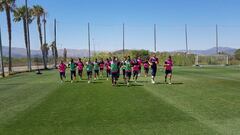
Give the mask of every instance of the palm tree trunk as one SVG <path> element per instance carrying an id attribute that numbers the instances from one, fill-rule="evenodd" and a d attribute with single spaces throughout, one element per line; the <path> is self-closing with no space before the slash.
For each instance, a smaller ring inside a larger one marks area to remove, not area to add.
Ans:
<path id="1" fill-rule="evenodd" d="M 2 45 L 1 31 L 1 27 L 0 30 L 0 55 L 1 63 L 2 77 L 5 77 L 4 66 L 3 62 L 3 58 Z"/>
<path id="2" fill-rule="evenodd" d="M 11 45 L 12 41 L 11 43 L 12 39 L 11 22 L 10 8 L 6 3 L 5 13 L 6 11 L 7 23 L 8 31 L 9 45 L 9 66 L 8 69 L 10 74 L 12 71 L 12 55 L 11 51 L 12 43 Z"/>
<path id="3" fill-rule="evenodd" d="M 44 69 L 48 69 L 47 68 L 45 57 L 45 53 L 43 45 L 42 31 L 41 28 L 41 21 L 39 16 L 37 19 L 37 21 L 38 29 L 40 42 L 42 54 L 43 59 Z"/>
<path id="4" fill-rule="evenodd" d="M 28 48 L 28 52 L 29 66 L 29 70 L 31 73 L 32 69 L 32 65 L 31 56 L 31 52 L 30 39 L 29 25 L 29 23 L 28 25 L 26 20 L 26 28 L 27 36 L 28 46 L 27 50 Z"/>
<path id="5" fill-rule="evenodd" d="M 25 44 L 27 55 L 27 62 L 28 70 L 30 70 L 29 56 L 28 46 L 28 42 L 27 31 L 26 21 L 25 18 L 21 18 L 23 19 L 23 23 L 24 33 Z"/>

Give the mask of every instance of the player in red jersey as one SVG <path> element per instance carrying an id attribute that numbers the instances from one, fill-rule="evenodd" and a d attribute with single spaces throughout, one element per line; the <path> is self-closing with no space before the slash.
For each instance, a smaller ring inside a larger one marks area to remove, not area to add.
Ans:
<path id="1" fill-rule="evenodd" d="M 167 79 L 169 76 L 169 80 L 168 84 L 172 84 L 171 80 L 172 82 L 172 71 L 173 63 L 172 58 L 170 55 L 169 57 L 165 62 L 164 66 L 165 70 L 165 83 L 167 83 Z"/>
<path id="2" fill-rule="evenodd" d="M 138 76 L 140 72 L 140 64 L 137 58 L 137 56 L 133 61 L 132 59 L 133 71 L 133 78 L 136 84 L 138 77 Z"/>
<path id="3" fill-rule="evenodd" d="M 58 67 L 60 75 L 61 82 L 62 84 L 64 80 L 62 79 L 66 79 L 66 72 L 65 72 L 67 67 L 61 59 L 61 62 Z"/>
<path id="4" fill-rule="evenodd" d="M 83 72 L 84 64 L 81 59 L 80 57 L 77 63 L 78 73 L 78 74 L 80 78 L 81 81 L 83 77 Z"/>
<path id="5" fill-rule="evenodd" d="M 102 58 L 100 62 L 99 61 L 100 71 L 100 77 L 103 78 L 103 73 L 105 64 Z"/>
<path id="6" fill-rule="evenodd" d="M 145 73 L 145 77 L 147 77 L 149 72 L 149 66 L 150 66 L 148 61 L 146 60 L 143 64 Z"/>
<path id="7" fill-rule="evenodd" d="M 111 72 L 111 61 L 108 59 L 107 58 L 105 64 L 107 76 L 107 81 L 109 79 Z"/>
<path id="8" fill-rule="evenodd" d="M 142 61 L 141 57 L 138 57 L 137 62 L 138 60 L 139 66 L 139 72 L 138 76 L 141 76 L 142 65 Z"/>

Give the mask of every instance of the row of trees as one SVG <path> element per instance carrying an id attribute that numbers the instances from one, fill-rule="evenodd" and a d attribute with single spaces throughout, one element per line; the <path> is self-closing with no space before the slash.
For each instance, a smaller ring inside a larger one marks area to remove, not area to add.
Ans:
<path id="1" fill-rule="evenodd" d="M 0 0 L 0 12 L 4 12 L 5 10 L 7 20 L 8 34 L 9 55 L 8 58 L 9 63 L 8 66 L 9 72 L 12 72 L 12 56 L 11 52 L 12 46 L 12 20 L 11 16 L 13 13 L 13 21 L 16 22 L 22 22 L 23 26 L 24 38 L 27 55 L 28 61 L 28 68 L 30 72 L 31 70 L 31 56 L 30 41 L 29 28 L 28 26 L 35 20 L 36 20 L 37 28 L 39 36 L 40 46 L 40 48 L 42 52 L 42 57 L 44 68 L 45 69 L 47 69 L 47 65 L 48 53 L 50 47 L 52 48 L 53 52 L 57 52 L 56 42 L 52 42 L 49 46 L 46 42 L 46 20 L 45 15 L 46 17 L 46 12 L 44 8 L 43 7 L 39 5 L 35 5 L 31 7 L 27 7 L 27 2 L 26 0 L 26 5 L 20 6 L 16 6 L 16 0 Z M 42 26 L 42 22 L 44 25 L 44 40 L 43 42 Z M 58 53 L 53 53 L 56 54 Z"/>

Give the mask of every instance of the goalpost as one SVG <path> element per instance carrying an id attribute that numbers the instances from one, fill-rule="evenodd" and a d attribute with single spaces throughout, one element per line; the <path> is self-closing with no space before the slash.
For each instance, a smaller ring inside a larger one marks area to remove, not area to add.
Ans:
<path id="1" fill-rule="evenodd" d="M 224 66 L 229 65 L 229 56 L 227 55 L 222 55 L 218 54 L 220 55 L 196 55 L 195 60 L 195 66 Z"/>

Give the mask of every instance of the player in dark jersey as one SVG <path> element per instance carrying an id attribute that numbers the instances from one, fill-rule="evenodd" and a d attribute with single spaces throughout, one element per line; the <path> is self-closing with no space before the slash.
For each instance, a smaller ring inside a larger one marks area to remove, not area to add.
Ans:
<path id="1" fill-rule="evenodd" d="M 151 80 L 154 85 L 155 83 L 155 79 L 157 71 L 157 66 L 159 62 L 158 57 L 157 59 L 155 52 L 153 55 L 149 60 L 149 64 L 151 65 L 152 73 L 152 79 Z"/>

